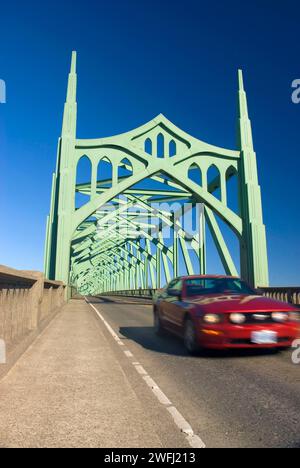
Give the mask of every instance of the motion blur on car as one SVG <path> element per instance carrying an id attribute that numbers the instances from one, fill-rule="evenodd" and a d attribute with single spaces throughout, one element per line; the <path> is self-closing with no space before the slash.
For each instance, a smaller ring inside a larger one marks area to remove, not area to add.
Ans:
<path id="1" fill-rule="evenodd" d="M 237 277 L 225 276 L 206 276 L 187 276 L 174 279 L 164 288 L 158 291 L 154 297 L 154 325 L 156 333 L 161 335 L 166 330 L 183 337 L 185 346 L 190 354 L 195 354 L 202 348 L 214 349 L 269 348 L 284 349 L 291 346 L 299 331 L 299 310 L 291 304 L 275 300 L 264 296 Z"/>

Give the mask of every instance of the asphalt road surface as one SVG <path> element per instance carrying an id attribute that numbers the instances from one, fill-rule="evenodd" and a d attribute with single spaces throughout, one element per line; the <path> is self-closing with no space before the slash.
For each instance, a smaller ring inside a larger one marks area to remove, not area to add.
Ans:
<path id="1" fill-rule="evenodd" d="M 214 352 L 204 356 L 191 357 L 187 353 L 180 339 L 168 334 L 164 337 L 157 337 L 153 329 L 152 307 L 148 300 L 143 301 L 139 299 L 103 297 L 104 298 L 89 298 L 89 302 L 93 304 L 133 355 L 133 359 L 139 362 L 193 429 L 194 433 L 200 437 L 207 447 L 281 447 L 300 448 L 300 366 L 292 363 L 290 350 L 276 354 L 272 352 L 237 351 L 228 353 Z M 148 390 L 144 388 L 145 397 Z"/>

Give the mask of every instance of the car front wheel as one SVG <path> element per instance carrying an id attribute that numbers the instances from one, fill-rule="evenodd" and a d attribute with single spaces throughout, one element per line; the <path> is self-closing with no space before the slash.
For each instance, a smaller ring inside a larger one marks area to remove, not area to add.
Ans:
<path id="1" fill-rule="evenodd" d="M 196 332 L 195 327 L 193 321 L 189 318 L 187 318 L 185 322 L 184 329 L 184 344 L 189 354 L 193 355 L 197 353 L 198 352 L 200 348 L 197 342 Z"/>
<path id="2" fill-rule="evenodd" d="M 164 334 L 164 330 L 165 331 L 160 318 L 159 313 L 157 310 L 155 311 L 154 312 L 154 329 L 156 334 L 161 336 L 162 335 Z"/>

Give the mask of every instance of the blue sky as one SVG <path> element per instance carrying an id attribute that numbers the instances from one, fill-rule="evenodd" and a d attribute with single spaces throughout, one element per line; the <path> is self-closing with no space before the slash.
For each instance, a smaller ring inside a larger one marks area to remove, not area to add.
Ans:
<path id="1" fill-rule="evenodd" d="M 1 4 L 0 57 L 0 78 L 5 80 L 7 87 L 7 103 L 0 106 L 0 263 L 23 269 L 42 269 L 45 227 L 45 221 L 49 208 L 52 172 L 55 166 L 57 140 L 59 136 L 71 50 L 78 51 L 78 137 L 107 136 L 129 130 L 149 120 L 161 112 L 177 125 L 198 138 L 220 146 L 236 148 L 236 112 L 237 68 L 243 69 L 257 155 L 269 254 L 271 283 L 275 285 L 299 285 L 300 234 L 299 197 L 300 151 L 300 104 L 296 105 L 291 102 L 291 82 L 300 77 L 299 2 L 266 0 L 246 2 L 230 1 L 141 1 L 133 0 L 91 1 L 12 1 Z"/>

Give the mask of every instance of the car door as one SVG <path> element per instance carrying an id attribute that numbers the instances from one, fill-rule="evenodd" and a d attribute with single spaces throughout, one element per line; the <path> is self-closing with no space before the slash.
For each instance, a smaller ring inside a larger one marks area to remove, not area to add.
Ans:
<path id="1" fill-rule="evenodd" d="M 180 321 L 180 316 L 182 308 L 182 302 L 181 298 L 183 281 L 180 279 L 176 279 L 170 283 L 166 291 L 166 298 L 164 304 L 164 319 L 167 327 L 174 331 L 174 332 L 179 333 L 181 328 Z"/>
<path id="2" fill-rule="evenodd" d="M 173 279 L 164 289 L 164 290 L 159 299 L 159 307 L 160 317 L 161 319 L 168 328 L 168 322 L 168 309 L 170 298 L 168 292 L 175 285 L 177 281 L 177 279 Z"/>

